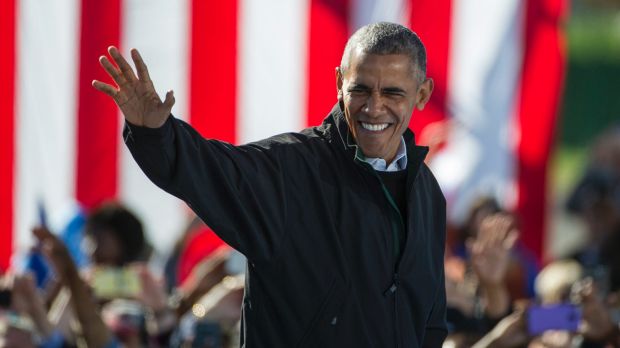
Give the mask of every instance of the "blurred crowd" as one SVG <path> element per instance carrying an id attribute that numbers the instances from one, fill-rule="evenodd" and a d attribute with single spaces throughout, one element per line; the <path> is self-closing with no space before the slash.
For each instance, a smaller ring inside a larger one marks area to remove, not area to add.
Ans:
<path id="1" fill-rule="evenodd" d="M 593 144 L 588 157 L 589 163 L 566 203 L 564 209 L 585 223 L 586 241 L 576 250 L 571 250 L 557 259 L 547 260 L 543 268 L 538 265 L 537 258 L 519 242 L 519 220 L 490 198 L 482 198 L 472 206 L 466 223 L 449 231 L 445 266 L 447 298 L 449 308 L 447 315 L 450 333 L 443 347 L 620 347 L 620 128 L 616 127 L 601 134 Z"/>
<path id="2" fill-rule="evenodd" d="M 25 260 L 24 272 L 13 272 L 3 275 L 0 285 L 0 347 L 238 347 L 241 302 L 243 297 L 245 260 L 215 236 L 216 235 L 196 218 L 189 224 L 162 268 L 153 266 L 153 250 L 146 239 L 141 222 L 130 210 L 118 203 L 108 202 L 92 211 L 85 221 L 80 234 L 71 236 L 80 240 L 80 249 L 73 249 L 58 236 L 41 225 L 32 230 L 36 243 Z"/>
<path id="3" fill-rule="evenodd" d="M 241 312 L 243 298 L 245 263 L 243 256 L 232 250 L 196 217 L 190 221 L 162 267 L 156 265 L 154 254 L 138 217 L 120 203 L 108 202 L 90 212 L 78 232 L 64 237 L 41 225 L 31 230 L 36 242 L 25 259 L 23 269 L 10 271 L 0 276 L 0 347 L 234 347 L 239 345 Z M 449 226 L 445 258 L 448 335 L 443 347 L 620 347 L 620 128 L 614 128 L 599 136 L 590 150 L 589 163 L 565 205 L 566 211 L 583 220 L 587 235 L 587 241 L 577 249 L 554 260 L 546 260 L 544 265 L 519 241 L 519 219 L 492 198 L 481 197 L 472 205 L 467 220 L 460 226 Z"/>

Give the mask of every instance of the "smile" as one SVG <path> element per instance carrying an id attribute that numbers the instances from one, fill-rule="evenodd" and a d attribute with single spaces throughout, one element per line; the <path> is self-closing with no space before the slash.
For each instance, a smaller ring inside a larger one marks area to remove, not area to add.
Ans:
<path id="1" fill-rule="evenodd" d="M 388 123 L 372 124 L 370 123 L 360 122 L 361 126 L 366 130 L 370 131 L 377 132 L 381 131 L 387 128 L 390 124 Z"/>

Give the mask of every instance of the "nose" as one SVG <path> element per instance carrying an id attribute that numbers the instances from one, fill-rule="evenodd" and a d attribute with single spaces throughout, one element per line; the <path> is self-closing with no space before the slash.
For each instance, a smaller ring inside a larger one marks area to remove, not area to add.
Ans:
<path id="1" fill-rule="evenodd" d="M 374 92 L 369 95 L 363 108 L 363 112 L 364 112 L 373 118 L 382 114 L 384 110 L 384 104 L 383 99 L 379 93 Z"/>

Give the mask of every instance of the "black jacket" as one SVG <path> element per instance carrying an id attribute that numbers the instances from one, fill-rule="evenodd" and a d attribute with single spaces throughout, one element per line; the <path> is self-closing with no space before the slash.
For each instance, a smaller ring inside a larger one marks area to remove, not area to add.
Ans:
<path id="1" fill-rule="evenodd" d="M 445 236 L 445 200 L 434 177 L 423 161 L 428 149 L 414 144 L 413 133 L 408 130 L 405 134 L 408 158 L 407 195 L 407 216 L 403 219 L 378 175 L 368 164 L 360 160 L 360 152 L 353 142 L 341 109 L 337 104 L 322 125 L 240 146 L 203 138 L 187 124 L 171 116 L 161 128 L 155 129 L 126 125 L 123 138 L 139 166 L 156 185 L 185 201 L 223 240 L 247 256 L 248 268 L 242 314 L 242 343 L 248 347 L 440 347 L 446 335 L 443 260 Z M 396 238 L 402 228 L 406 228 L 406 244 L 400 248 Z"/>

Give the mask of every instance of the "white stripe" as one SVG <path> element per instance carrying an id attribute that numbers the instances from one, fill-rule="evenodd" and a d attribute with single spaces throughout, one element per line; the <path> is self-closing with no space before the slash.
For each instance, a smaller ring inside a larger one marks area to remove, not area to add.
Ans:
<path id="1" fill-rule="evenodd" d="M 494 196 L 502 203 L 506 203 L 507 196 L 511 194 L 515 173 L 514 135 L 512 120 L 514 116 L 522 58 L 523 10 L 524 2 L 516 0 L 497 1 L 491 0 L 454 0 L 451 33 L 451 53 L 449 67 L 448 107 L 452 115 L 452 128 L 445 151 L 437 156 L 433 164 L 434 171 L 447 196 L 453 219 L 462 220 L 470 203 L 482 194 Z"/>
<path id="2" fill-rule="evenodd" d="M 15 199 L 16 215 L 14 247 L 19 251 L 24 251 L 31 243 L 30 228 L 38 222 L 36 204 L 38 196 L 43 199 L 49 214 L 53 215 L 59 208 L 73 201 L 75 177 L 75 138 L 77 99 L 76 90 L 80 2 L 76 0 L 61 0 L 53 1 L 23 0 L 19 2 L 17 52 L 18 68 L 17 72 L 16 139 L 16 186 Z"/>
<path id="3" fill-rule="evenodd" d="M 384 21 L 398 23 L 405 25 L 408 25 L 408 5 L 409 1 L 405 0 L 356 0 L 351 3 L 352 9 L 351 32 L 353 32 L 366 24 Z"/>
<path id="4" fill-rule="evenodd" d="M 139 50 L 149 69 L 150 75 L 161 98 L 164 98 L 167 90 L 174 89 L 176 102 L 173 112 L 177 117 L 182 118 L 187 114 L 188 58 L 189 1 L 145 0 L 124 0 L 121 45 L 128 58 L 130 49 L 135 47 Z M 120 155 L 120 197 L 143 221 L 149 239 L 156 249 L 163 252 L 170 251 L 186 222 L 184 211 L 184 203 L 163 191 L 150 182 L 139 168 L 122 142 L 119 129 Z"/>
<path id="5" fill-rule="evenodd" d="M 309 10 L 308 0 L 240 0 L 239 40 L 238 71 L 238 138 L 240 143 L 258 140 L 279 133 L 298 130 L 305 126 L 306 112 L 305 90 L 306 86 L 307 18 Z"/>

